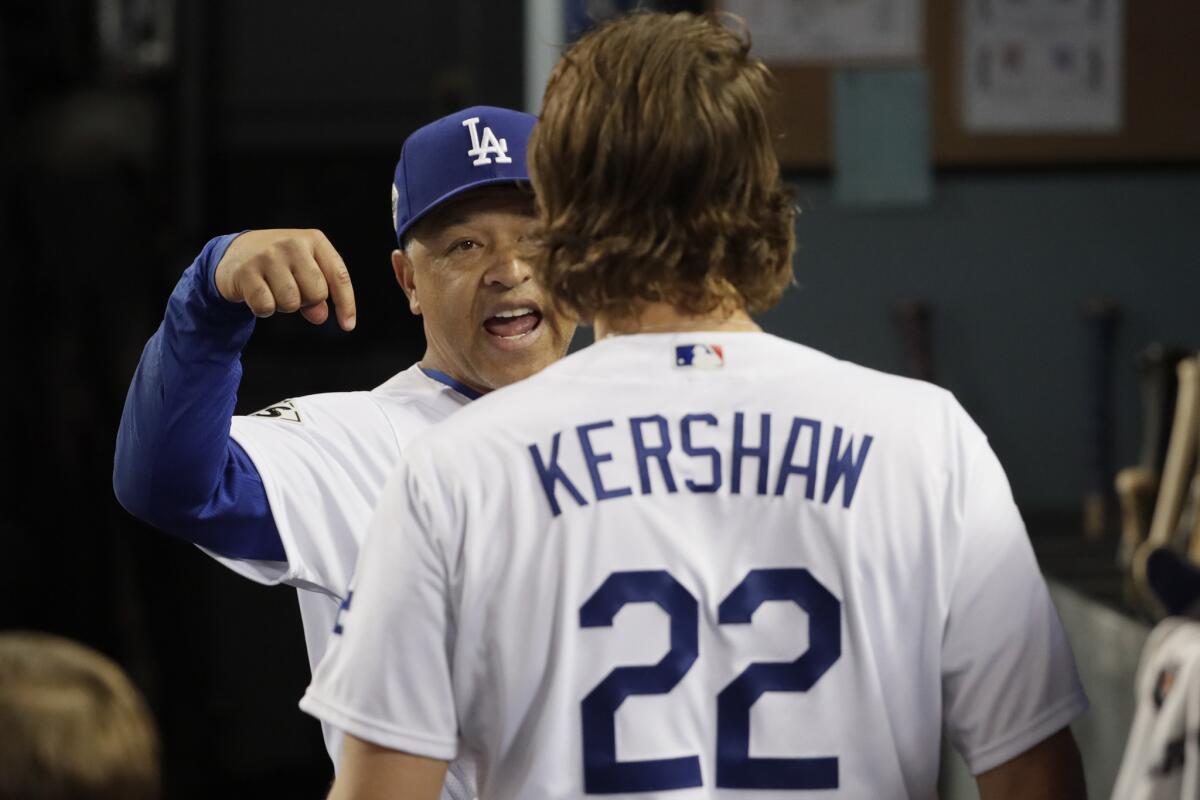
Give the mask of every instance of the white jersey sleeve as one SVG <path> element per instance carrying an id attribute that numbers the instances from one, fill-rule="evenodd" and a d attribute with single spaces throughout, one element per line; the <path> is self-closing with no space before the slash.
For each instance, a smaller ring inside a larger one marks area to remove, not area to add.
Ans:
<path id="1" fill-rule="evenodd" d="M 386 414 L 368 391 L 314 395 L 279 403 L 255 415 L 234 417 L 230 434 L 251 458 L 264 485 L 271 512 L 287 558 L 286 562 L 233 559 L 205 551 L 234 571 L 264 584 L 283 583 L 340 597 L 348 586 L 358 551 L 357 533 L 364 531 L 377 495 L 399 456 L 397 438 Z"/>
<path id="2" fill-rule="evenodd" d="M 942 651 L 944 715 L 948 737 L 976 775 L 1010 760 L 1061 729 L 1086 709 L 1087 701 L 1078 678 L 1067 639 L 1039 569 L 1004 472 L 996 456 L 981 435 L 965 458 L 966 473 L 958 497 L 951 500 L 960 526 L 960 547 L 952 585 Z"/>
<path id="3" fill-rule="evenodd" d="M 457 560 L 447 548 L 454 548 L 441 533 L 449 527 L 444 513 L 433 507 L 409 464 L 402 464 L 385 488 L 379 508 L 371 522 L 351 592 L 336 625 L 333 638 L 300 705 L 303 710 L 344 731 L 381 746 L 426 757 L 451 760 L 458 750 L 458 724 L 451 675 L 454 629 L 449 565 Z"/>

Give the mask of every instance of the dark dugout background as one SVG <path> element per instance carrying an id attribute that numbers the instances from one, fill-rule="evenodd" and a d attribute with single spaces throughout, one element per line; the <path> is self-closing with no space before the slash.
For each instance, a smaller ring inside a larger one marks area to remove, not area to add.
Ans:
<path id="1" fill-rule="evenodd" d="M 329 3 L 316 0 L 5 0 L 0 6 L 0 235 L 6 283 L 2 433 L 4 460 L 0 628 L 49 630 L 89 643 L 122 663 L 149 698 L 162 732 L 168 797 L 323 797 L 332 775 L 317 723 L 295 707 L 309 676 L 294 590 L 261 588 L 227 571 L 192 547 L 143 526 L 118 507 L 111 490 L 113 444 L 124 396 L 142 347 L 158 325 L 169 291 L 206 240 L 219 234 L 253 227 L 318 227 L 326 233 L 350 266 L 360 312 L 358 330 L 346 336 L 333 325 L 314 328 L 295 315 L 260 323 L 246 352 L 238 411 L 252 411 L 281 398 L 321 391 L 370 388 L 417 359 L 425 347 L 418 321 L 410 316 L 390 270 L 389 182 L 403 139 L 419 125 L 476 102 L 523 108 L 523 5 L 467 0 L 432 3 Z"/>

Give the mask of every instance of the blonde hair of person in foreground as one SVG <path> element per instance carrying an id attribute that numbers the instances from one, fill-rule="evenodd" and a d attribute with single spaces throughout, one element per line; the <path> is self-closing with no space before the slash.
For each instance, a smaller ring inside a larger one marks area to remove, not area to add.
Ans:
<path id="1" fill-rule="evenodd" d="M 159 745 L 156 729 L 141 695 L 118 665 L 93 649 L 56 635 L 32 632 L 0 632 L 0 770 L 0 800 L 155 800 L 160 797 Z"/>

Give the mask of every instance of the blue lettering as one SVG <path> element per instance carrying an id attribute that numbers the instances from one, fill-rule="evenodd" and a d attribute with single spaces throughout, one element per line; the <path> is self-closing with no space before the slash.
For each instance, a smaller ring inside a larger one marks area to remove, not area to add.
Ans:
<path id="1" fill-rule="evenodd" d="M 864 435 L 862 445 L 857 456 L 853 455 L 853 435 L 849 435 L 846 449 L 840 452 L 843 429 L 839 426 L 835 426 L 827 470 L 823 495 L 823 502 L 828 504 L 843 476 L 845 480 L 843 491 L 843 507 L 849 508 L 869 450 L 873 440 L 872 436 Z"/>
<path id="2" fill-rule="evenodd" d="M 757 490 L 758 495 L 767 495 L 770 438 L 770 415 L 762 414 L 760 418 L 760 441 L 758 447 L 747 447 L 743 441 L 744 413 L 736 412 L 734 419 L 734 435 L 732 460 L 731 491 L 735 494 L 740 493 L 741 475 L 741 463 L 744 458 L 754 458 L 759 460 Z"/>
<path id="3" fill-rule="evenodd" d="M 674 493 L 678 490 L 667 459 L 671 447 L 667 420 L 659 414 L 651 416 L 630 418 L 630 422 L 639 474 L 642 495 L 651 493 L 651 484 L 648 463 L 651 458 L 657 460 L 668 493 Z M 646 447 L 641 426 L 648 423 L 654 423 L 658 427 L 660 444 L 656 447 Z"/>
<path id="4" fill-rule="evenodd" d="M 544 462 L 537 446 L 531 444 L 529 447 L 539 479 L 546 494 L 553 515 L 557 516 L 561 513 L 561 509 L 556 499 L 555 492 L 556 484 L 561 483 L 580 506 L 586 506 L 587 502 L 557 462 L 561 432 L 555 432 L 552 441 L 549 466 Z"/>
<path id="5" fill-rule="evenodd" d="M 712 480 L 706 484 L 699 484 L 690 479 L 685 480 L 686 488 L 695 493 L 715 493 L 722 485 L 721 454 L 717 449 L 712 447 L 696 448 L 692 446 L 691 422 L 701 422 L 713 427 L 717 426 L 717 418 L 711 414 L 690 414 L 683 417 L 681 421 L 681 427 L 682 449 L 688 456 L 695 457 L 705 456 L 711 459 L 712 469 Z"/>
<path id="6" fill-rule="evenodd" d="M 797 417 L 793 420 L 774 493 L 777 497 L 783 494 L 790 475 L 801 475 L 805 477 L 806 482 L 805 497 L 811 501 L 815 496 L 816 474 L 820 443 L 821 423 L 815 420 Z M 811 430 L 811 438 L 807 462 L 803 466 L 792 463 L 801 430 L 806 427 Z"/>
<path id="7" fill-rule="evenodd" d="M 598 501 L 631 495 L 633 490 L 627 486 L 610 490 L 604 487 L 598 466 L 606 461 L 611 461 L 613 457 L 611 453 L 596 453 L 592 444 L 590 437 L 591 432 L 598 429 L 611 428 L 615 424 L 610 420 L 579 426 L 577 431 L 584 457 Z"/>

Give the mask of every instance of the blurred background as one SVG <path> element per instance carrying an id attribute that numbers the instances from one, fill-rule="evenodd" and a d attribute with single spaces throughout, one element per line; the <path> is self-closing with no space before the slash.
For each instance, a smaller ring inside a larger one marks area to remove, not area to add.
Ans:
<path id="1" fill-rule="evenodd" d="M 179 276 L 211 236 L 249 228 L 314 227 L 326 232 L 351 269 L 360 309 L 353 334 L 286 316 L 260 323 L 246 352 L 239 412 L 311 392 L 372 387 L 419 358 L 425 343 L 390 273 L 389 181 L 404 137 L 431 119 L 477 102 L 536 111 L 542 84 L 562 45 L 590 24 L 638 3 L 564 0 L 325 3 L 317 0 L 5 0 L 0 5 L 0 241 L 8 268 L 2 434 L 4 461 L 0 627 L 51 630 L 91 644 L 121 662 L 148 696 L 163 733 L 168 797 L 322 796 L 332 776 L 317 724 L 295 708 L 309 677 L 294 590 L 259 588 L 125 514 L 111 494 L 113 444 L 128 380 Z M 1112 480 L 1124 466 L 1161 471 L 1173 418 L 1175 363 L 1200 346 L 1200 53 L 1200 7 L 1186 0 L 1137 5 L 1116 0 L 700 0 L 639 4 L 666 10 L 728 9 L 743 16 L 776 74 L 781 157 L 799 205 L 797 287 L 762 321 L 770 331 L 874 368 L 929 379 L 951 389 L 988 434 L 1008 473 L 1075 646 L 1094 707 L 1078 729 L 1094 797 L 1107 796 L 1128 730 L 1137 653 L 1158 611 L 1128 580 L 1129 536 L 1147 536 L 1146 509 L 1123 529 Z M 965 795 L 949 769 L 945 796 Z M 1190 524 L 1184 508 L 1170 527 Z"/>

